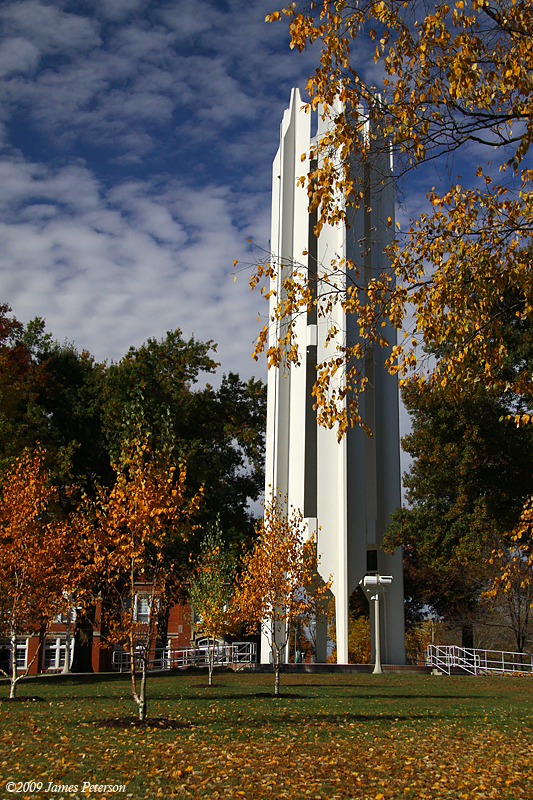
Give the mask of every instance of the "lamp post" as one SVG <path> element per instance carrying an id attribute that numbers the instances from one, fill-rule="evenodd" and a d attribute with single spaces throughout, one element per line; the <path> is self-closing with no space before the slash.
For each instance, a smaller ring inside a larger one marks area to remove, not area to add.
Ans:
<path id="1" fill-rule="evenodd" d="M 381 665 L 381 640 L 380 617 L 380 595 L 385 593 L 388 587 L 393 581 L 393 576 L 366 575 L 360 583 L 369 602 L 374 602 L 374 617 L 375 623 L 374 627 L 375 641 L 375 664 L 373 674 L 380 674 L 384 672 Z"/>

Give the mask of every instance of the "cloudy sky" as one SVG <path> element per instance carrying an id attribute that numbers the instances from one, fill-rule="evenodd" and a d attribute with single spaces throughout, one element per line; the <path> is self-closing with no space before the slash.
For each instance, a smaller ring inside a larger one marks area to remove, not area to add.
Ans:
<path id="1" fill-rule="evenodd" d="M 0 302 L 8 302 L 21 322 L 43 316 L 53 337 L 89 350 L 98 360 L 118 360 L 130 347 L 179 327 L 186 337 L 216 341 L 222 370 L 266 378 L 265 363 L 252 361 L 253 342 L 264 320 L 267 306 L 259 294 L 250 292 L 247 271 L 232 280 L 233 261 L 251 262 L 248 239 L 267 249 L 270 223 L 271 164 L 279 143 L 279 126 L 293 86 L 303 87 L 316 65 L 317 53 L 290 51 L 287 23 L 265 24 L 264 17 L 282 4 L 275 0 L 0 0 Z M 421 212 L 430 184 L 426 175 L 414 176 L 404 209 L 397 212 L 397 220 Z M 367 78 L 377 78 L 369 44 L 357 41 L 357 67 L 367 66 Z"/>
<path id="2" fill-rule="evenodd" d="M 229 276 L 235 259 L 250 261 L 248 238 L 267 247 L 269 235 L 271 163 L 278 145 L 279 125 L 293 85 L 302 87 L 313 68 L 313 54 L 300 55 L 290 50 L 286 24 L 264 24 L 265 15 L 277 7 L 273 0 L 11 0 L 0 3 L 0 301 L 10 303 L 16 317 L 25 322 L 37 315 L 43 317 L 52 336 L 89 350 L 99 360 L 120 358 L 128 348 L 180 326 L 185 336 L 217 340 L 222 369 L 264 376 L 266 368 L 251 361 L 253 341 L 260 326 L 256 317 L 267 310 L 259 294 L 251 294 L 246 273 L 235 282 Z"/>

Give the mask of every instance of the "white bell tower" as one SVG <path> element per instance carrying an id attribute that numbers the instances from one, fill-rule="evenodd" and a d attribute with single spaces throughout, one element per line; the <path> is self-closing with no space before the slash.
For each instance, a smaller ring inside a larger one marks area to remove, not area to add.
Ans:
<path id="1" fill-rule="evenodd" d="M 380 549 L 380 543 L 391 514 L 401 504 L 400 481 L 399 406 L 397 379 L 383 367 L 389 352 L 377 345 L 365 354 L 364 370 L 369 382 L 360 402 L 360 414 L 373 433 L 371 438 L 359 427 L 350 428 L 339 443 L 335 430 L 317 426 L 311 390 L 316 378 L 316 365 L 334 354 L 336 346 L 357 341 L 358 328 L 338 303 L 331 308 L 328 318 L 302 313 L 293 319 L 300 352 L 300 365 L 268 370 L 266 496 L 278 489 L 294 507 L 302 510 L 310 532 L 316 532 L 321 574 L 326 579 L 333 575 L 332 593 L 335 597 L 338 664 L 348 663 L 348 625 L 349 597 L 365 574 L 371 572 L 394 576 L 381 608 L 381 657 L 384 663 L 405 664 L 402 552 L 390 556 Z M 350 214 L 350 225 L 324 226 L 318 239 L 313 232 L 315 220 L 309 213 L 306 187 L 297 186 L 297 177 L 310 171 L 309 161 L 301 162 L 301 155 L 310 153 L 311 115 L 303 112 L 299 89 L 292 89 L 290 108 L 285 111 L 281 127 L 280 146 L 273 164 L 271 259 L 277 264 L 276 297 L 271 297 L 271 314 L 283 291 L 282 281 L 290 272 L 308 270 L 310 278 L 329 267 L 333 258 L 350 258 L 360 269 L 361 279 L 391 269 L 384 249 L 391 239 L 394 221 L 394 201 L 389 154 L 381 155 L 362 166 L 361 182 L 365 192 L 364 202 Z M 317 661 L 326 661 L 326 633 L 324 625 L 317 637 Z M 271 322 L 269 346 L 275 345 L 282 331 Z M 382 329 L 391 346 L 396 342 L 396 332 L 391 326 Z M 339 330 L 326 347 L 326 338 L 332 323 Z M 319 120 L 318 138 L 324 135 L 328 122 Z M 262 659 L 268 662 L 268 649 L 262 647 Z M 321 281 L 316 282 L 320 300 Z M 373 651 L 375 626 L 372 620 Z"/>

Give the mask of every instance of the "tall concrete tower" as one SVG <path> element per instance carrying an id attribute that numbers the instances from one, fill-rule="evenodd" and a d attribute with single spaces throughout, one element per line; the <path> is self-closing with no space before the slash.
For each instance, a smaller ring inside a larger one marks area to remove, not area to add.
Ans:
<path id="1" fill-rule="evenodd" d="M 379 546 L 392 512 L 401 504 L 398 381 L 383 368 L 388 352 L 377 345 L 365 354 L 363 369 L 369 382 L 361 400 L 360 413 L 374 434 L 370 437 L 359 427 L 351 428 L 339 443 L 335 431 L 317 425 L 311 390 L 316 378 L 316 365 L 334 354 L 336 346 L 357 341 L 358 331 L 354 321 L 336 304 L 326 318 L 317 316 L 316 311 L 299 315 L 293 320 L 300 351 L 300 365 L 270 370 L 268 374 L 266 496 L 277 489 L 287 496 L 289 504 L 302 510 L 310 532 L 316 532 L 322 577 L 333 577 L 332 592 L 336 603 L 337 663 L 348 663 L 348 616 L 350 595 L 367 572 L 392 575 L 394 580 L 381 605 L 381 652 L 384 663 L 405 664 L 402 555 L 399 551 L 390 557 Z M 391 268 L 383 251 L 391 237 L 390 217 L 394 222 L 394 202 L 389 155 L 383 152 L 361 166 L 365 200 L 351 215 L 349 226 L 324 227 L 317 240 L 313 232 L 314 220 L 309 214 L 306 188 L 297 186 L 297 177 L 309 171 L 309 162 L 302 163 L 301 156 L 308 153 L 311 143 L 311 115 L 301 111 L 302 102 L 298 89 L 292 89 L 290 108 L 285 111 L 281 126 L 280 145 L 273 164 L 271 256 L 278 266 L 275 290 L 278 298 L 283 296 L 282 280 L 291 270 L 308 270 L 310 278 L 329 267 L 333 258 L 352 258 L 365 278 Z M 317 661 L 326 661 L 326 630 L 317 626 Z M 272 324 L 270 345 L 276 344 L 281 331 Z M 339 331 L 326 347 L 326 337 L 332 324 Z M 383 329 L 391 345 L 396 342 L 394 329 Z M 328 122 L 319 120 L 318 138 L 324 135 Z M 262 660 L 268 660 L 268 648 L 262 647 Z M 321 284 L 319 279 L 316 290 L 320 300 Z M 271 297 L 271 313 L 277 300 Z"/>

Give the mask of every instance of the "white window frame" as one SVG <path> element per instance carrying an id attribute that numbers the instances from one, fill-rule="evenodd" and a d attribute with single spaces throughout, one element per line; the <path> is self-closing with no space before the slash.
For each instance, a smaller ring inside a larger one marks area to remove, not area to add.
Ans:
<path id="1" fill-rule="evenodd" d="M 16 671 L 27 669 L 28 651 L 28 647 L 29 637 L 18 636 L 20 637 L 16 637 L 15 652 Z M 2 637 L 0 640 L 0 647 L 5 647 L 8 649 L 10 658 L 9 665 L 9 669 L 13 669 L 13 654 L 11 648 L 11 640 L 7 637 Z"/>
<path id="2" fill-rule="evenodd" d="M 43 650 L 43 667 L 44 671 L 58 670 L 64 668 L 66 653 L 66 635 L 57 634 L 53 635 L 48 634 L 45 639 Z M 74 649 L 74 637 L 70 638 L 70 653 L 69 666 L 73 665 L 72 664 Z"/>
<path id="3" fill-rule="evenodd" d="M 15 654 L 16 670 L 24 670 L 27 668 L 28 652 L 28 644 L 29 640 L 28 637 L 17 637 L 16 642 L 15 650 Z"/>
<path id="4" fill-rule="evenodd" d="M 134 621 L 143 624 L 148 624 L 150 620 L 151 610 L 150 597 L 142 594 L 135 594 L 135 606 Z"/>

